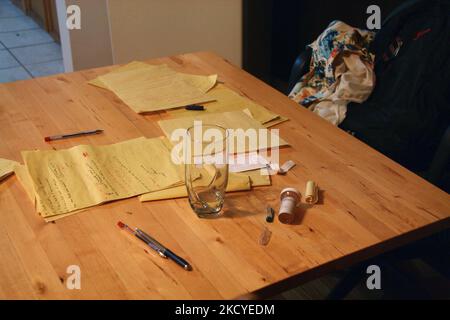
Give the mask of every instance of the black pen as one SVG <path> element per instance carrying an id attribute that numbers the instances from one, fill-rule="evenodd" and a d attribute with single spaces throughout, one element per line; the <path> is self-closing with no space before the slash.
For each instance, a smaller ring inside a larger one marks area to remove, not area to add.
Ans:
<path id="1" fill-rule="evenodd" d="M 205 110 L 204 106 L 200 105 L 188 105 L 190 106 L 186 106 L 185 109 L 191 111 L 203 111 Z"/>
<path id="2" fill-rule="evenodd" d="M 99 134 L 103 132 L 103 130 L 99 129 L 96 130 L 84 131 L 68 134 L 58 135 L 52 136 L 48 136 L 43 139 L 47 142 L 69 138 L 84 136 L 88 135 Z"/>
<path id="3" fill-rule="evenodd" d="M 131 233 L 139 239 L 144 242 L 151 248 L 158 253 L 161 257 L 170 259 L 188 271 L 192 270 L 191 265 L 185 260 L 174 253 L 170 250 L 165 247 L 152 237 L 141 230 L 137 228 L 133 229 L 124 223 L 120 221 L 117 224 L 120 228 L 127 231 Z"/>

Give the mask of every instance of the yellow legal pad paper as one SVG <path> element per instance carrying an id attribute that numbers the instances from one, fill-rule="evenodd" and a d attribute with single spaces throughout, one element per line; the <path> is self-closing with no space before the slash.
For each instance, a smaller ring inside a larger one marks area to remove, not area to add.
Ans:
<path id="1" fill-rule="evenodd" d="M 36 198 L 33 183 L 25 165 L 19 165 L 15 167 L 15 174 L 18 179 L 24 188 L 31 202 L 35 205 L 36 202 Z M 82 211 L 86 210 L 88 208 L 84 208 L 79 210 L 73 211 L 69 213 L 49 216 L 44 218 L 44 222 L 50 222 L 58 220 L 68 216 L 73 215 Z"/>
<path id="2" fill-rule="evenodd" d="M 249 144 L 248 139 L 244 136 L 237 134 L 240 132 L 235 130 L 235 134 L 229 137 L 231 153 L 241 153 L 273 148 L 289 145 L 289 144 L 280 137 L 277 141 L 272 142 L 269 134 L 266 135 L 266 139 L 260 139 L 259 132 L 258 130 L 265 129 L 267 130 L 260 122 L 246 114 L 244 111 L 232 111 L 234 112 L 217 113 L 213 113 L 188 117 L 184 117 L 158 121 L 159 125 L 168 139 L 171 140 L 172 134 L 177 130 L 185 130 L 193 126 L 195 121 L 202 121 L 203 124 L 218 125 L 228 129 L 241 129 L 240 131 L 245 133 L 249 129 L 255 129 L 256 130 L 257 143 Z M 172 144 L 182 143 L 175 141 L 171 141 Z"/>
<path id="3" fill-rule="evenodd" d="M 251 113 L 253 118 L 263 124 L 279 118 L 279 115 L 271 112 L 269 110 L 246 97 L 240 95 L 222 84 L 218 84 L 207 93 L 208 97 L 212 97 L 215 101 L 205 103 L 201 104 L 205 107 L 205 111 L 193 111 L 182 109 L 176 109 L 168 110 L 168 112 L 173 118 L 184 117 L 190 117 L 207 113 L 218 113 L 243 110 L 248 109 Z"/>
<path id="4" fill-rule="evenodd" d="M 204 76 L 187 74 L 177 72 L 166 65 L 161 65 L 155 66 L 138 63 L 134 63 L 120 69 L 101 76 L 90 83 L 110 90 L 116 94 L 119 98 L 137 113 L 142 113 L 169 109 L 199 103 L 215 100 L 209 97 L 205 94 L 217 83 L 217 75 Z"/>
<path id="5" fill-rule="evenodd" d="M 162 66 L 160 65 L 152 65 L 142 62 L 138 61 L 134 61 L 124 65 L 116 68 L 109 72 L 110 73 L 118 73 L 126 71 L 134 70 L 139 69 L 144 69 L 151 70 L 155 68 L 161 67 Z M 102 81 L 100 77 L 98 77 L 88 82 L 89 84 L 105 89 L 109 89 L 106 84 Z M 166 65 L 161 65 L 164 67 L 166 67 Z"/>
<path id="6" fill-rule="evenodd" d="M 187 197 L 187 190 L 185 185 L 166 189 L 165 190 L 157 191 L 141 195 L 138 199 L 142 202 L 158 200 L 171 199 L 185 197 Z M 251 190 L 251 183 L 249 177 L 245 175 L 241 175 L 230 173 L 226 192 L 236 191 Z M 206 177 L 208 182 L 211 177 Z M 200 177 L 199 179 L 204 179 L 204 177 Z"/>
<path id="7" fill-rule="evenodd" d="M 20 163 L 11 160 L 0 158 L 0 181 L 4 180 L 7 177 L 13 173 L 14 173 L 14 168 Z"/>
<path id="8" fill-rule="evenodd" d="M 33 151 L 26 151 L 22 153 L 27 171 L 32 182 L 33 190 L 29 187 L 28 193 L 35 192 L 37 211 L 45 218 L 68 213 L 110 201 L 126 198 L 163 189 L 180 184 L 182 180 L 177 169 L 172 163 L 169 150 L 163 140 L 159 138 L 152 139 L 141 138 L 107 146 L 97 146 L 81 145 L 67 150 Z"/>
<path id="9" fill-rule="evenodd" d="M 248 98 L 243 96 L 222 84 L 217 84 L 208 91 L 200 103 L 205 107 L 205 111 L 198 111 L 186 110 L 183 108 L 176 108 L 167 110 L 170 115 L 175 118 L 180 117 L 189 117 L 197 114 L 212 113 L 218 113 L 248 109 L 253 117 L 267 128 L 283 122 L 289 119 L 276 114 Z M 164 69 L 169 68 L 165 65 L 152 65 L 142 62 L 134 61 L 130 63 L 116 68 L 107 74 L 119 74 L 127 71 L 146 70 L 149 72 L 159 72 L 158 69 Z M 88 82 L 90 84 L 105 89 L 111 89 L 103 81 L 102 75 Z M 202 86 L 194 81 L 190 84 Z M 202 88 L 209 88 L 209 83 L 207 86 Z"/>
<path id="10" fill-rule="evenodd" d="M 241 173 L 229 173 L 228 185 L 226 191 L 229 192 L 242 191 L 246 191 L 251 190 L 252 187 L 263 186 L 271 186 L 270 175 L 261 175 L 261 170 L 254 170 L 249 172 Z M 179 186 L 149 193 L 141 195 L 138 199 L 142 202 L 161 200 L 180 198 L 188 197 L 187 190 L 185 185 L 181 185 L 183 186 Z"/>

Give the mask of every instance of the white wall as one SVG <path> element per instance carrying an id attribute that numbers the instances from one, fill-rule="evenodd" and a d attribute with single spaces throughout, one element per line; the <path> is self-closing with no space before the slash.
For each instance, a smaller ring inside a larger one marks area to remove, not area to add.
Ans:
<path id="1" fill-rule="evenodd" d="M 113 54 L 111 44 L 110 28 L 107 7 L 107 0 L 57 0 L 57 7 L 63 56 L 66 72 L 114 64 L 113 63 Z M 78 5 L 81 10 L 81 30 L 68 30 L 66 26 L 66 8 L 72 4 Z"/>
<path id="2" fill-rule="evenodd" d="M 214 51 L 241 67 L 242 61 L 242 0 L 108 0 L 109 14 L 114 63 L 122 63 L 137 59 L 146 59 L 202 50 Z"/>
<path id="3" fill-rule="evenodd" d="M 127 62 L 134 60 L 142 60 L 204 50 L 218 53 L 238 66 L 242 65 L 242 0 L 61 0 L 57 0 L 59 21 L 63 53 L 66 71 L 77 70 L 94 67 Z M 75 4 L 81 7 L 81 30 L 67 30 L 65 23 L 66 16 L 64 3 L 68 5 Z"/>

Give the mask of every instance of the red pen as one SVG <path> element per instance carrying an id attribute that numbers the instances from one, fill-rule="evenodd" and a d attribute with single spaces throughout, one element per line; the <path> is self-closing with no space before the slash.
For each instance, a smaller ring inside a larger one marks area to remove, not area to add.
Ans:
<path id="1" fill-rule="evenodd" d="M 93 130 L 89 131 L 83 131 L 76 133 L 61 135 L 49 136 L 44 138 L 45 141 L 47 142 L 51 141 L 64 139 L 69 138 L 82 136 L 89 135 L 98 134 L 103 132 L 103 130 Z"/>

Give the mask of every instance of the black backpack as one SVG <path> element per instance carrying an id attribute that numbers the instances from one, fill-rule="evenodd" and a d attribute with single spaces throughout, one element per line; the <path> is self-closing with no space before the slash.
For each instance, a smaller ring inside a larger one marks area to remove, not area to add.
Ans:
<path id="1" fill-rule="evenodd" d="M 348 107 L 347 117 L 339 127 L 355 134 L 355 136 L 406 167 L 416 172 L 427 169 L 445 131 L 450 125 L 450 0 L 420 0 L 409 2 L 396 10 L 383 24 L 381 30 L 377 32 L 371 51 L 376 55 L 375 71 L 377 79 L 375 88 L 368 100 L 361 104 L 351 103 Z"/>

